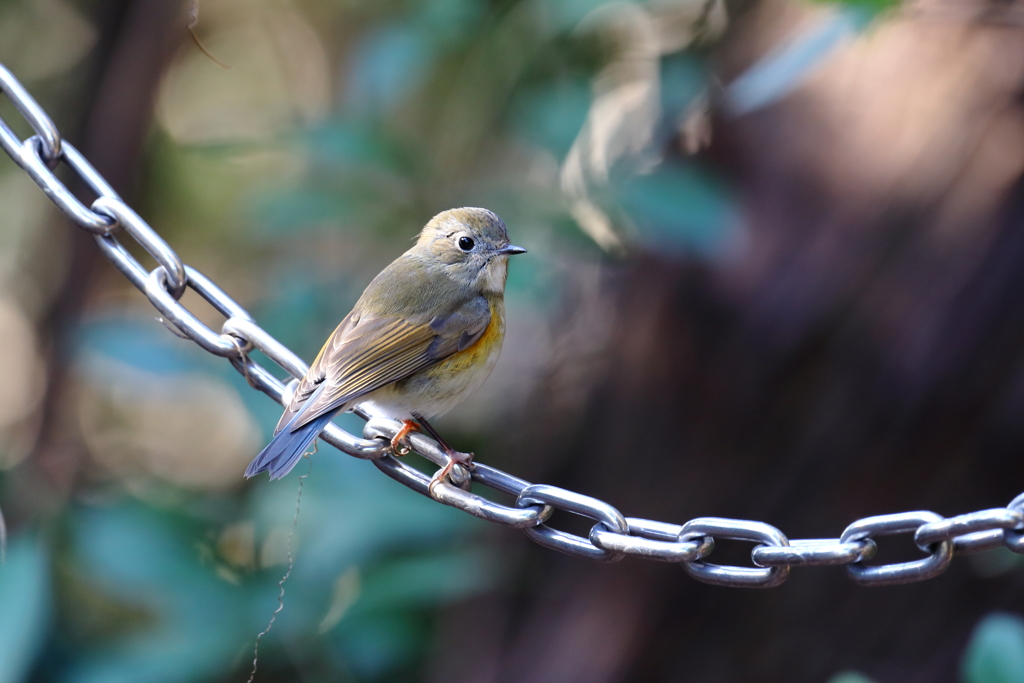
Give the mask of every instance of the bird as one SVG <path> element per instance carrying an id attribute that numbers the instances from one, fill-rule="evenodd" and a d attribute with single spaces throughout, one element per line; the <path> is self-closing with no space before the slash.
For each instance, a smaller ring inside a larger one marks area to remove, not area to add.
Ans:
<path id="1" fill-rule="evenodd" d="M 357 408 L 369 414 L 400 420 L 403 426 L 391 440 L 390 449 L 396 455 L 408 454 L 407 435 L 421 427 L 437 440 L 448 456 L 448 464 L 433 477 L 434 482 L 445 480 L 455 463 L 469 465 L 471 456 L 453 451 L 427 421 L 450 410 L 478 389 L 491 372 L 499 356 L 505 333 L 504 293 L 508 270 L 508 256 L 525 253 L 526 249 L 510 244 L 505 223 L 494 213 L 484 208 L 464 207 L 440 212 L 425 225 L 411 248 L 388 265 L 369 284 L 349 314 L 339 323 L 297 386 L 276 427 L 273 438 L 244 471 L 247 479 L 267 470 L 271 481 L 286 476 L 336 414 Z"/>

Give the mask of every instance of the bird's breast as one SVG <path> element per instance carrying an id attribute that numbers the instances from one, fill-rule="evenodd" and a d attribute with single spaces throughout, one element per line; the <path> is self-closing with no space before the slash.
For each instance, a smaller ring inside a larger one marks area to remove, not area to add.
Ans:
<path id="1" fill-rule="evenodd" d="M 505 332 L 504 304 L 502 299 L 495 297 L 489 300 L 491 316 L 488 326 L 478 340 L 468 347 L 421 371 L 374 393 L 372 400 L 384 414 L 393 417 L 405 416 L 414 411 L 428 418 L 442 414 L 453 408 L 478 389 L 491 372 L 499 356 Z"/>

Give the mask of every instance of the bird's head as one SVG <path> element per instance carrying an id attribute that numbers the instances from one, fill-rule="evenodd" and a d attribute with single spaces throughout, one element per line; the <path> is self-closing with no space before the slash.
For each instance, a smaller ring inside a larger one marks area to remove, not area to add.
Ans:
<path id="1" fill-rule="evenodd" d="M 503 293 L 507 272 L 507 256 L 524 253 L 526 249 L 510 245 L 505 225 L 497 215 L 487 209 L 467 207 L 447 210 L 432 218 L 420 233 L 413 251 L 431 267 L 443 268 L 449 277 L 482 293 Z"/>

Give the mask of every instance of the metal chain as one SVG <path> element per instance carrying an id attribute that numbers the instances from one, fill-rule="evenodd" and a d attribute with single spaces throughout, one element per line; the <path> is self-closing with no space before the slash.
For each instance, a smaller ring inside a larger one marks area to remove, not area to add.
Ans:
<path id="1" fill-rule="evenodd" d="M 933 578 L 946 570 L 953 556 L 1003 547 L 1024 555 L 1024 493 L 1007 506 L 946 518 L 927 510 L 864 518 L 848 526 L 837 539 L 790 539 L 778 529 L 764 522 L 708 517 L 694 519 L 680 525 L 627 517 L 604 501 L 554 486 L 531 483 L 479 462 L 468 472 L 460 466 L 453 471 L 454 484 L 433 482 L 430 476 L 397 460 L 389 451 L 389 440 L 400 427 L 398 421 L 369 419 L 361 439 L 330 423 L 320 438 L 347 454 L 372 461 L 385 474 L 419 493 L 488 521 L 524 530 L 537 544 L 572 555 L 610 563 L 628 556 L 678 563 L 697 580 L 717 585 L 740 587 L 772 587 L 783 583 L 793 567 L 843 565 L 852 581 L 867 586 L 902 584 Z M 0 146 L 69 218 L 94 236 L 101 251 L 126 278 L 148 298 L 169 330 L 228 360 L 252 386 L 284 406 L 308 365 L 259 326 L 245 310 L 205 275 L 184 264 L 172 248 L 132 210 L 72 145 L 63 140 L 50 118 L 9 71 L 0 64 L 0 91 L 10 99 L 35 134 L 22 141 L 0 117 Z M 881 565 L 868 565 L 876 551 L 876 542 L 883 536 L 912 533 L 923 558 L 913 561 Z M 721 539 L 752 542 L 751 566 L 713 564 L 707 560 Z M 189 287 L 227 318 L 218 332 L 208 327 L 178 301 Z M 554 510 L 576 514 L 596 522 L 586 538 L 547 526 Z M 89 207 L 77 199 L 53 171 L 63 162 L 96 196 Z M 447 461 L 443 449 L 426 435 L 415 433 L 409 436 L 414 451 L 440 467 Z M 117 240 L 121 231 L 140 245 L 158 264 L 148 271 Z M 294 378 L 285 384 L 247 355 L 256 348 Z M 514 498 L 512 505 L 498 504 L 470 490 L 472 482 Z"/>

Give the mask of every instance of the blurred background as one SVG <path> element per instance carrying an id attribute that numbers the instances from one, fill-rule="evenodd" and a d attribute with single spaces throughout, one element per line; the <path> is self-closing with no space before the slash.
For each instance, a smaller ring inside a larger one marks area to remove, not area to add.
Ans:
<path id="1" fill-rule="evenodd" d="M 854 0 L 830 3 L 795 0 L 200 0 L 0 0 L 0 57 L 114 187 L 192 264 L 241 302 L 267 330 L 308 360 L 372 278 L 436 212 L 458 205 L 496 210 L 529 254 L 513 262 L 508 288 L 508 335 L 500 363 L 477 397 L 437 422 L 451 444 L 526 479 L 563 486 L 606 500 L 630 516 L 680 523 L 699 515 L 764 520 L 795 538 L 834 537 L 859 517 L 921 508 L 950 515 L 1005 505 L 1024 488 L 1024 10 L 1021 0 Z M 274 611 L 290 547 L 296 558 L 279 619 L 261 642 L 258 681 L 580 683 L 668 681 L 1009 682 L 1024 678 L 1024 561 L 1005 550 L 958 558 L 941 578 L 904 587 L 858 588 L 838 569 L 797 569 L 779 589 L 752 591 L 699 585 L 679 567 L 628 559 L 610 566 L 567 557 L 412 493 L 364 463 L 326 447 L 282 482 L 243 481 L 241 471 L 270 435 L 280 410 L 223 362 L 165 331 L 148 304 L 6 156 L 0 166 L 0 498 L 9 536 L 0 575 L 0 683 L 181 683 L 247 680 L 255 639 Z M 917 558 L 909 538 L 881 542 L 881 560 Z M 714 557 L 743 562 L 750 545 L 725 542 Z M 0 116 L 28 135 L 9 102 L 0 97 Z M 219 329 L 219 318 L 192 295 L 185 301 Z M 306 472 L 297 529 L 289 544 L 300 479 Z M 560 514 L 554 524 L 582 533 L 587 526 Z"/>

